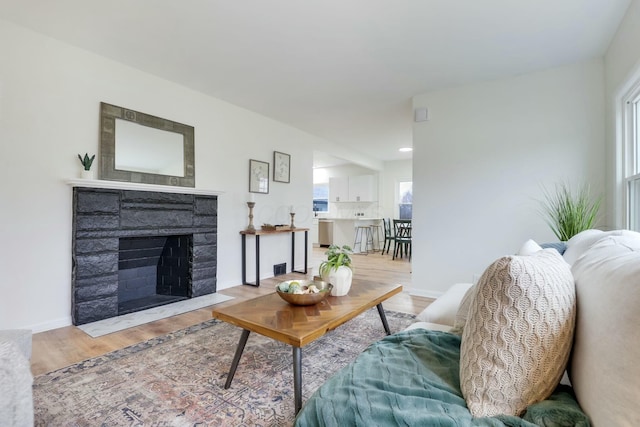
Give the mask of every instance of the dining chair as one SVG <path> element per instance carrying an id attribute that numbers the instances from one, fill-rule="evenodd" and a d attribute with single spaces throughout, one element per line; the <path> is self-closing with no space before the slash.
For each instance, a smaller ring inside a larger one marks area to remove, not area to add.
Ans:
<path id="1" fill-rule="evenodd" d="M 390 218 L 383 218 L 384 232 L 384 236 L 385 238 L 382 250 L 382 254 L 388 253 L 392 242 L 394 242 L 394 236 Z M 395 250 L 395 243 L 394 248 Z"/>
<path id="2" fill-rule="evenodd" d="M 395 220 L 393 220 L 394 228 L 394 244 L 393 259 L 399 256 L 402 257 L 406 254 L 411 261 L 412 239 L 412 221 L 403 219 Z"/>

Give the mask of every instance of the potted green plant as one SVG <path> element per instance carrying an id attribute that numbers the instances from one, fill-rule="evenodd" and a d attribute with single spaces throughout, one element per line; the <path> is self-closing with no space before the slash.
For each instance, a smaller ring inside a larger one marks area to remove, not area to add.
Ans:
<path id="1" fill-rule="evenodd" d="M 347 294 L 351 286 L 353 272 L 351 266 L 352 261 L 350 256 L 354 253 L 349 246 L 345 245 L 341 247 L 337 245 L 331 245 L 325 253 L 328 259 L 321 263 L 319 269 L 320 275 L 324 281 L 331 283 L 333 287 L 330 295 L 337 296 L 343 296 Z"/>
<path id="2" fill-rule="evenodd" d="M 88 155 L 86 152 L 83 158 L 79 153 L 78 157 L 80 161 L 83 166 L 82 175 L 83 178 L 87 178 L 89 179 L 93 178 L 93 172 L 91 171 L 91 167 L 94 160 L 96 156 L 94 155 L 90 157 Z"/>
<path id="3" fill-rule="evenodd" d="M 555 185 L 555 193 L 544 189 L 544 199 L 542 202 L 542 212 L 547 223 L 560 241 L 566 241 L 575 235 L 582 231 L 592 228 L 596 221 L 602 200 L 601 196 L 595 197 L 591 195 L 590 187 L 584 183 L 575 194 L 569 185 L 565 183 Z"/>

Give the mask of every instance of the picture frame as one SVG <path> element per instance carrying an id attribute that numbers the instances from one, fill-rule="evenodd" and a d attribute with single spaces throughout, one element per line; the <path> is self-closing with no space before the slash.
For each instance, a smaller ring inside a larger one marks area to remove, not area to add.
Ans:
<path id="1" fill-rule="evenodd" d="M 269 163 L 257 160 L 250 159 L 249 164 L 249 192 L 254 193 L 258 193 L 269 194 Z"/>
<path id="2" fill-rule="evenodd" d="M 273 181 L 275 182 L 290 183 L 290 166 L 291 156 L 288 154 L 276 151 L 274 151 L 274 162 Z"/>

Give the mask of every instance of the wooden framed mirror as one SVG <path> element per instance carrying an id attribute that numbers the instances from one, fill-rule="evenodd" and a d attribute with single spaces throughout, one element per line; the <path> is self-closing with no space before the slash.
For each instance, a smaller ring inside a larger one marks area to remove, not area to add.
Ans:
<path id="1" fill-rule="evenodd" d="M 100 171 L 100 179 L 118 181 L 172 186 L 195 187 L 195 170 L 194 127 L 107 103 L 101 103 Z"/>

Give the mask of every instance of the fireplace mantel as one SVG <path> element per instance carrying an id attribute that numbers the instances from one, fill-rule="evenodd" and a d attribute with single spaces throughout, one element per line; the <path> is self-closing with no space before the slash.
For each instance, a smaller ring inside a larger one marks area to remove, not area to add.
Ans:
<path id="1" fill-rule="evenodd" d="M 72 179 L 65 182 L 72 187 L 81 187 L 105 189 L 131 190 L 140 191 L 146 191 L 172 193 L 202 195 L 219 195 L 224 194 L 225 191 L 209 190 L 187 187 L 170 186 L 147 184 L 113 181 L 90 179 Z"/>

